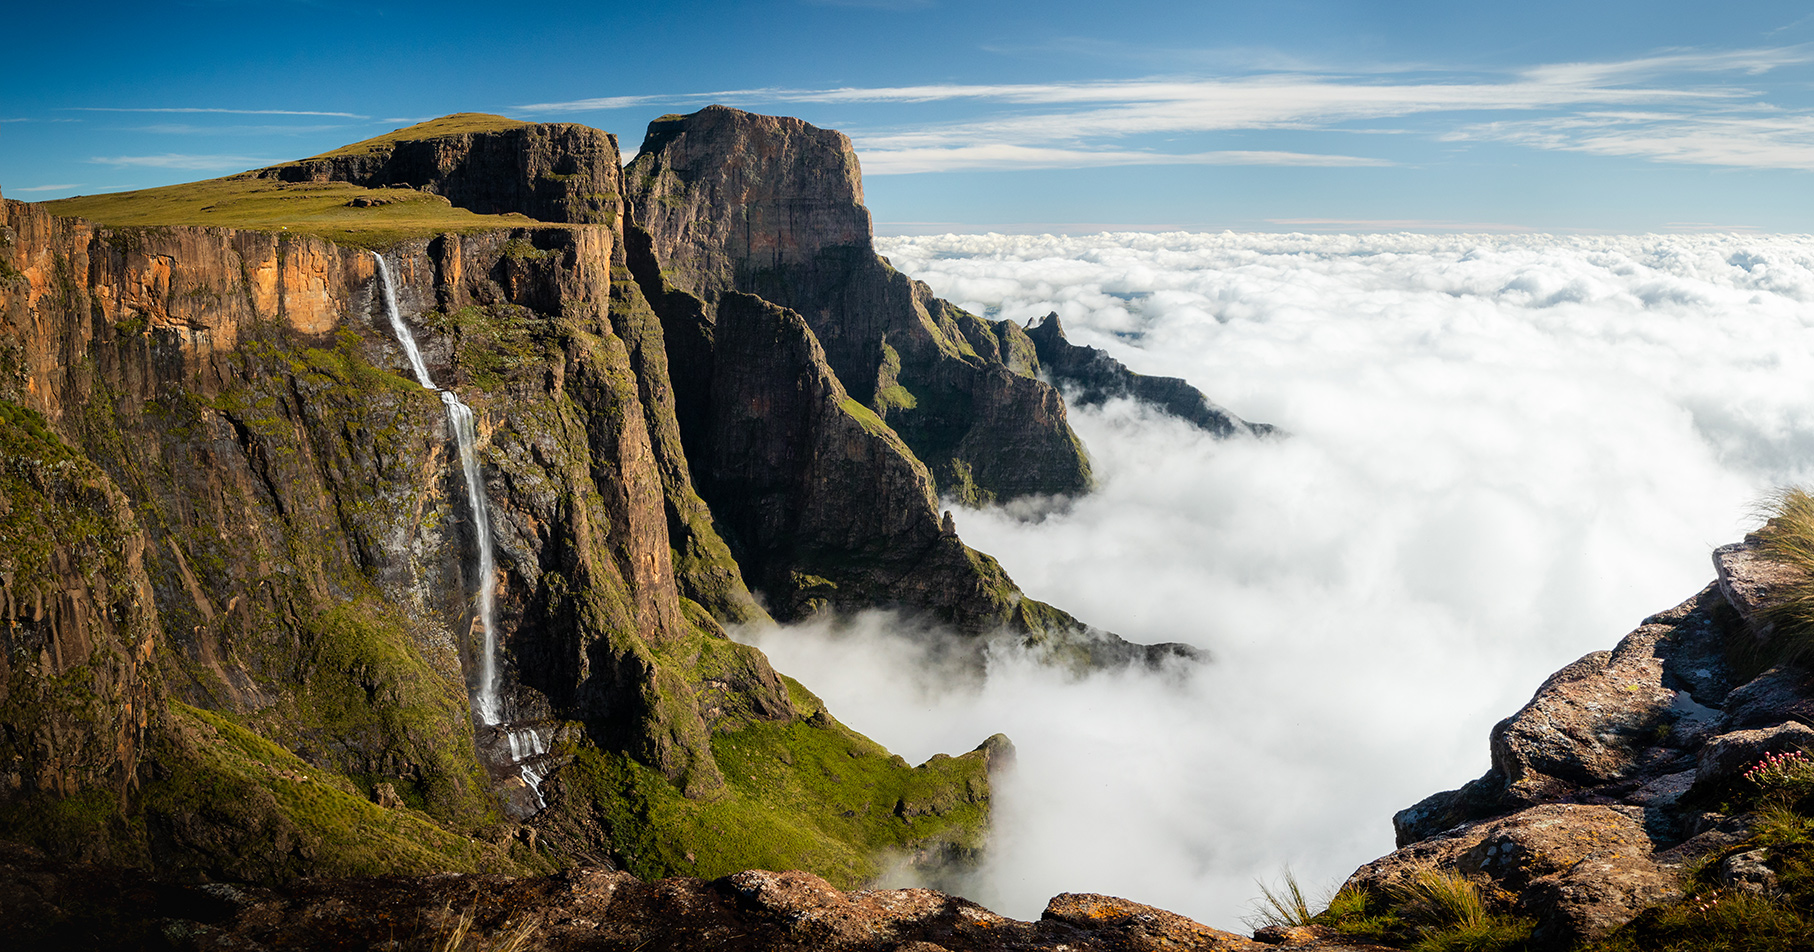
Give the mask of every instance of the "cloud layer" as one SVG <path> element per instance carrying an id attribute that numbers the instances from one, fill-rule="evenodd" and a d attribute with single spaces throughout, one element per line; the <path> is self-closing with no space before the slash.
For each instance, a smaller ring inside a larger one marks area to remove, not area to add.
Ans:
<path id="1" fill-rule="evenodd" d="M 1072 680 L 1010 654 L 997 654 L 980 684 L 920 666 L 916 645 L 886 616 L 772 632 L 760 640 L 778 666 L 818 690 L 844 720 L 913 759 L 968 748 L 999 729 L 1018 743 L 1021 769 L 1001 790 L 994 857 L 969 893 L 1013 915 L 1034 916 L 1057 891 L 1097 891 L 1129 896 L 1233 928 L 1262 877 L 1290 864 L 1308 884 L 1326 885 L 1391 847 L 1390 813 L 1485 770 L 1489 725 L 1516 709 L 1547 674 L 1588 651 L 1607 648 L 1643 617 L 1690 596 L 1710 580 L 1709 548 L 1739 536 L 1751 503 L 1770 486 L 1814 477 L 1814 239 L 1713 236 L 1614 238 L 1122 234 L 1095 237 L 951 236 L 880 241 L 895 264 L 975 312 L 1022 320 L 1058 310 L 1074 340 L 1103 347 L 1139 371 L 1183 376 L 1246 417 L 1282 425 L 1290 439 L 1218 441 L 1127 403 L 1072 414 L 1103 484 L 1066 510 L 959 511 L 958 527 L 968 543 L 996 555 L 1027 592 L 1137 641 L 1187 641 L 1213 650 L 1217 662 L 1186 677 L 1125 673 Z"/>
<path id="2" fill-rule="evenodd" d="M 640 106 L 726 103 L 756 108 L 793 104 L 969 104 L 980 116 L 850 130 L 868 175 L 943 171 L 1179 164 L 1390 165 L 1386 158 L 1283 150 L 1203 151 L 1181 147 L 1178 136 L 1261 131 L 1407 132 L 1384 122 L 1439 116 L 1423 129 L 1440 142 L 1497 141 L 1541 149 L 1636 157 L 1675 163 L 1760 168 L 1814 169 L 1814 115 L 1767 102 L 1762 90 L 1744 83 L 1814 61 L 1814 51 L 1804 45 L 1732 50 L 1677 50 L 1625 60 L 1540 64 L 1490 75 L 1459 69 L 1420 68 L 1360 75 L 1311 68 L 1233 75 L 1029 84 L 951 84 L 813 89 L 768 87 L 687 94 L 603 97 L 517 106 L 523 113 L 553 115 Z M 1516 117 L 1482 122 L 1482 114 L 1509 114 Z"/>

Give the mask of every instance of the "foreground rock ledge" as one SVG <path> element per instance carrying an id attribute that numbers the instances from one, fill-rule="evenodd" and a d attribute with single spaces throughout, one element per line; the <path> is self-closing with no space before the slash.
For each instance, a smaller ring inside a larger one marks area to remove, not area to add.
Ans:
<path id="1" fill-rule="evenodd" d="M 875 950 L 885 952 L 1066 949 L 1075 952 L 1298 949 L 1358 952 L 1368 947 L 1324 941 L 1315 929 L 1278 932 L 1272 945 L 1214 929 L 1161 909 L 1099 894 L 1062 894 L 1035 923 L 1005 918 L 969 901 L 925 888 L 842 892 L 811 873 L 749 870 L 714 881 L 678 877 L 645 883 L 626 873 L 588 867 L 542 878 L 454 874 L 319 881 L 277 890 L 219 884 L 179 885 L 156 883 L 141 872 L 60 864 L 10 847 L 0 859 L 0 948 L 170 948 L 188 950 L 366 949 L 413 950 L 469 949 L 570 950 Z"/>

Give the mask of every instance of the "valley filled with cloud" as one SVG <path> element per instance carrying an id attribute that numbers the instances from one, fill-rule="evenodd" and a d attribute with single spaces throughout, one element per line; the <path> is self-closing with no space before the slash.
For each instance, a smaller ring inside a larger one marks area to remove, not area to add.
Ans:
<path id="1" fill-rule="evenodd" d="M 1686 599 L 1712 580 L 1709 550 L 1740 538 L 1771 489 L 1806 479 L 1814 434 L 1813 238 L 1797 237 L 1302 236 L 1223 233 L 1069 237 L 984 235 L 881 239 L 879 248 L 898 267 L 974 313 L 1024 322 L 1056 310 L 1073 342 L 1101 347 L 1139 372 L 1183 377 L 1244 418 L 1279 425 L 1284 438 L 1219 440 L 1128 402 L 1071 412 L 1090 451 L 1101 489 L 1081 499 L 956 514 L 964 541 L 996 556 L 1027 592 L 1135 641 L 1193 643 L 1215 658 L 1200 669 L 1069 676 L 1013 651 L 994 652 L 986 678 L 970 678 L 927 659 L 926 638 L 885 615 L 773 632 L 759 640 L 779 668 L 815 686 L 843 720 L 912 760 L 968 749 L 996 730 L 1017 742 L 1020 767 L 1000 791 L 992 858 L 964 891 L 1009 915 L 1034 916 L 1061 890 L 1133 895 L 1222 927 L 1237 927 L 1257 886 L 1289 866 L 1308 887 L 1326 887 L 1392 845 L 1391 813 L 1484 772 L 1491 724 L 1517 710 L 1548 674 L 1590 651 L 1610 648 L 1646 616 Z"/>

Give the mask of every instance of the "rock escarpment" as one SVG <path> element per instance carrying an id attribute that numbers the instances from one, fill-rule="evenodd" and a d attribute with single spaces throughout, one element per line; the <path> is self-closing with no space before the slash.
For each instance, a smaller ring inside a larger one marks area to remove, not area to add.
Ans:
<path id="1" fill-rule="evenodd" d="M 848 610 L 879 607 L 925 612 L 968 632 L 1018 631 L 1077 665 L 1159 664 L 1165 657 L 1193 656 L 1185 646 L 1133 646 L 1106 632 L 1093 631 L 1065 613 L 1021 595 L 993 559 L 966 546 L 940 517 L 927 469 L 893 430 L 842 386 L 807 323 L 795 312 L 732 290 L 721 296 L 716 312 L 710 410 L 699 445 L 701 487 L 726 531 L 741 542 L 740 563 L 758 587 L 790 598 L 770 605 L 784 617 L 803 617 L 828 606 Z"/>
<path id="2" fill-rule="evenodd" d="M 1017 356 L 1031 351 L 1019 328 L 1000 328 L 934 297 L 926 286 L 894 271 L 874 253 L 856 156 L 846 136 L 793 119 L 761 116 L 716 106 L 685 116 L 668 116 L 653 122 L 637 157 L 625 171 L 626 198 L 637 226 L 647 231 L 662 281 L 712 307 L 730 290 L 753 294 L 799 313 L 816 335 L 829 363 L 850 394 L 895 430 L 932 473 L 939 493 L 970 502 L 1085 491 L 1091 483 L 1087 459 L 1065 420 L 1063 402 Z"/>
<path id="3" fill-rule="evenodd" d="M 405 187 L 435 192 L 458 206 L 483 214 L 517 213 L 542 222 L 614 224 L 619 209 L 619 155 L 615 136 L 590 127 L 569 123 L 530 124 L 481 114 L 459 114 L 410 127 L 406 134 L 382 137 L 319 156 L 259 170 L 253 175 L 285 182 L 345 182 L 368 188 Z"/>
<path id="4" fill-rule="evenodd" d="M 1079 664 L 1153 663 L 1196 654 L 1185 646 L 1134 646 L 1023 595 L 996 563 L 944 533 L 927 537 L 940 491 L 970 502 L 1085 490 L 1089 467 L 1056 391 L 1036 378 L 1031 343 L 1011 321 L 990 325 L 936 298 L 874 255 L 855 155 L 844 136 L 794 120 L 712 108 L 653 122 L 639 157 L 610 188 L 603 218 L 615 221 L 617 191 L 628 195 L 616 293 L 626 314 L 657 316 L 630 335 L 662 342 L 636 351 L 663 364 L 668 382 L 647 397 L 670 406 L 684 454 L 661 453 L 683 587 L 722 621 L 745 621 L 764 614 L 723 568 L 738 561 L 778 619 L 797 620 L 821 609 L 890 608 L 978 635 L 1016 634 Z M 457 116 L 420 126 L 420 141 L 374 142 L 263 171 L 258 175 L 424 188 L 492 212 L 505 206 L 472 195 L 473 170 L 489 170 L 485 188 L 563 221 L 590 221 L 524 198 L 540 186 L 553 142 L 581 154 L 564 162 L 591 170 L 616 168 L 616 139 L 565 125 L 531 126 L 493 117 Z M 831 437 L 815 432 L 769 452 L 767 480 L 791 481 L 799 491 L 742 495 L 750 474 L 741 458 L 713 446 L 749 445 L 749 436 L 725 431 L 749 415 L 753 389 L 787 387 L 802 370 L 783 341 L 733 338 L 733 350 L 720 354 L 720 311 L 726 296 L 745 292 L 799 314 L 822 376 L 842 388 L 864 426 L 841 437 L 844 449 L 883 465 L 875 472 L 847 475 L 845 489 L 871 477 L 889 491 L 833 492 L 801 478 L 813 465 L 801 452 Z M 692 532 L 682 515 L 723 512 L 718 532 Z M 850 526 L 889 527 L 881 538 L 850 530 Z M 741 381 L 743 391 L 720 393 L 721 378 Z"/>
<path id="5" fill-rule="evenodd" d="M 0 300 L 9 472 L 26 474 L 7 502 L 41 516 L 13 526 L 36 555 L 13 568 L 9 656 L 51 660 L 6 668 L 8 777 L 0 798 L 3 833 L 68 856 L 271 882 L 297 875 L 447 869 L 528 870 L 593 857 L 656 873 L 681 863 L 704 870 L 804 860 L 849 883 L 871 876 L 877 847 L 974 852 L 987 814 L 987 768 L 980 754 L 916 771 L 834 722 L 811 695 L 784 682 L 755 650 L 728 640 L 717 620 L 761 617 L 690 479 L 673 412 L 659 324 L 630 281 L 613 288 L 621 244 L 609 226 L 533 227 L 408 241 L 386 252 L 434 380 L 457 388 L 479 416 L 480 454 L 500 552 L 498 577 L 474 579 L 468 511 L 437 396 L 411 381 L 379 307 L 371 257 L 316 239 L 202 228 L 108 229 L 7 202 L 0 223 L 6 266 Z M 534 810 L 501 732 L 473 726 L 467 702 L 475 648 L 469 592 L 495 585 L 504 635 L 505 706 L 511 731 L 535 734 L 539 769 L 561 767 L 529 834 L 499 812 L 495 790 L 517 814 Z M 720 756 L 798 759 L 811 749 L 864 765 L 866 785 L 855 791 L 798 776 L 725 778 Z M 863 822 L 800 827 L 788 812 L 829 797 Z M 728 814 L 753 833 L 741 850 L 701 847 Z M 650 843 L 628 848 L 656 802 L 676 819 Z M 891 816 L 896 803 L 953 789 L 939 810 Z M 97 504 L 101 519 L 54 500 L 67 496 Z M 74 485 L 35 472 L 50 460 Z"/>
<path id="6" fill-rule="evenodd" d="M 896 607 L 982 636 L 1005 630 L 1053 647 L 1077 663 L 1115 664 L 1193 654 L 1183 646 L 1135 647 L 1022 595 L 993 560 L 964 546 L 937 519 L 939 493 L 971 502 L 1083 490 L 1089 486 L 1088 461 L 1066 422 L 1062 398 L 1035 376 L 1031 343 L 1011 321 L 992 326 L 932 296 L 925 286 L 893 271 L 874 253 L 856 158 L 847 137 L 794 120 L 713 107 L 656 121 L 625 175 L 627 264 L 664 324 L 675 372 L 677 414 L 701 494 L 725 519 L 727 540 L 779 618 L 796 620 L 821 608 Z M 814 395 L 794 406 L 789 388 Z"/>
<path id="7" fill-rule="evenodd" d="M 1605 937 L 1645 910 L 1680 900 L 1688 867 L 1712 868 L 1729 888 L 1765 894 L 1775 891 L 1775 874 L 1745 843 L 1757 816 L 1739 809 L 1748 786 L 1740 776 L 1767 755 L 1814 748 L 1814 677 L 1793 662 L 1769 662 L 1767 609 L 1781 598 L 1782 569 L 1760 557 L 1754 540 L 1715 551 L 1718 581 L 1676 608 L 1650 617 L 1611 651 L 1595 651 L 1551 676 L 1522 710 L 1493 727 L 1489 773 L 1459 789 L 1434 795 L 1394 816 L 1399 850 L 1356 871 L 1348 885 L 1383 896 L 1421 869 L 1448 869 L 1484 886 L 1501 909 L 1535 920 L 1535 947 L 1562 950 Z"/>
<path id="8" fill-rule="evenodd" d="M 614 138 L 586 128 L 463 115 L 184 192 L 272 202 L 273 183 L 333 183 L 334 228 L 244 230 L 156 221 L 151 191 L 94 207 L 130 209 L 135 226 L 110 228 L 13 201 L 0 205 L 0 600 L 0 838 L 46 851 L 42 863 L 159 869 L 165 877 L 279 884 L 305 877 L 462 871 L 523 875 L 591 863 L 646 877 L 805 865 L 842 886 L 864 883 L 901 858 L 930 875 L 977 860 L 1005 738 L 913 768 L 835 720 L 819 700 L 722 627 L 780 617 L 877 607 L 928 616 L 975 635 L 1015 634 L 1073 665 L 1158 663 L 1189 649 L 1130 645 L 1021 594 L 992 559 L 965 546 L 937 507 L 940 490 L 972 501 L 1086 489 L 1088 465 L 1023 331 L 963 314 L 874 257 L 849 142 L 801 123 L 716 109 L 655 123 L 636 190 L 623 181 Z M 414 381 L 385 309 L 374 257 L 318 236 L 340 227 L 369 245 L 383 235 L 384 271 L 432 379 L 469 405 L 498 564 L 480 578 L 471 502 L 438 395 Z M 475 632 L 474 592 L 496 596 L 504 724 L 476 723 L 469 705 L 484 639 Z M 456 230 L 355 216 L 391 207 L 403 187 L 436 193 L 462 209 L 506 216 Z M 651 218 L 646 227 L 618 198 L 634 191 Z"/>
<path id="9" fill-rule="evenodd" d="M 1276 432 L 1270 424 L 1249 423 L 1216 404 L 1181 378 L 1150 376 L 1133 372 L 1099 348 L 1075 345 L 1067 340 L 1057 313 L 1053 312 L 1025 331 L 1035 348 L 1039 369 L 1055 382 L 1073 391 L 1073 399 L 1080 405 L 1096 405 L 1110 399 L 1125 398 L 1140 401 L 1186 421 L 1220 438 L 1240 434 L 1262 436 Z"/>

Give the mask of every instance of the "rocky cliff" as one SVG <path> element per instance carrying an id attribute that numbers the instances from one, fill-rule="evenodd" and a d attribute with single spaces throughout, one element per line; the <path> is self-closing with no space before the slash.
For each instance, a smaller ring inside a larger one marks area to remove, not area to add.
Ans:
<path id="1" fill-rule="evenodd" d="M 895 272 L 874 253 L 856 156 L 846 136 L 801 122 L 715 107 L 654 121 L 635 161 L 625 169 L 627 259 L 632 273 L 662 320 L 674 362 L 678 419 L 702 496 L 723 518 L 728 543 L 779 618 L 798 619 L 823 608 L 887 607 L 925 615 L 968 634 L 1016 633 L 1078 664 L 1156 663 L 1165 657 L 1195 657 L 1185 646 L 1134 646 L 1022 595 L 993 560 L 964 546 L 937 515 L 940 494 L 970 503 L 1088 489 L 1089 465 L 1056 390 L 1038 379 L 1030 340 L 1009 321 L 994 326 L 932 296 L 928 288 Z"/>
<path id="2" fill-rule="evenodd" d="M 888 424 L 929 468 L 939 493 L 972 503 L 1036 494 L 1077 494 L 1090 486 L 1088 461 L 1066 422 L 1063 403 L 1021 357 L 1032 348 L 1018 328 L 1002 329 L 934 297 L 927 287 L 895 271 L 874 253 L 856 155 L 845 135 L 787 118 L 760 116 L 716 106 L 685 116 L 667 116 L 652 123 L 638 156 L 625 171 L 625 196 L 637 225 L 648 232 L 663 281 L 713 307 L 727 291 L 750 293 L 800 314 L 818 339 L 828 362 L 851 396 Z"/>
<path id="3" fill-rule="evenodd" d="M 850 887 L 904 862 L 931 877 L 975 861 L 986 838 L 991 773 L 1010 758 L 1005 737 L 913 768 L 848 728 L 722 626 L 873 607 L 925 615 L 977 636 L 1015 635 L 1076 666 L 1159 662 L 1189 649 L 1133 646 L 1022 595 L 993 560 L 961 543 L 938 493 L 975 501 L 1088 488 L 1088 465 L 1023 331 L 959 312 L 873 256 L 854 157 L 843 137 L 796 122 L 715 109 L 654 124 L 634 189 L 620 172 L 615 138 L 585 127 L 454 116 L 298 162 L 214 181 L 73 203 L 133 223 L 111 226 L 12 201 L 0 206 L 0 836 L 45 869 L 90 869 L 162 890 L 177 879 L 282 885 L 303 877 L 462 872 L 525 875 L 592 863 L 644 877 L 801 866 Z M 444 396 L 471 411 L 476 474 L 468 484 Z M 474 715 L 489 659 L 500 669 L 498 719 Z M 489 524 L 496 566 L 481 562 L 476 518 Z M 234 202 L 244 229 L 205 225 Z M 495 655 L 482 629 L 484 603 L 495 602 Z M 947 899 L 927 900 L 928 915 L 961 914 Z"/>
<path id="4" fill-rule="evenodd" d="M 401 310 L 420 340 L 430 376 L 472 406 L 500 563 L 496 577 L 476 578 L 470 510 L 437 395 L 412 381 L 384 316 L 373 257 L 316 238 L 196 227 L 106 228 L 9 201 L 4 207 L 3 386 L 19 550 L 8 576 L 10 630 L 5 675 L 7 786 L 0 793 L 3 832 L 66 856 L 271 881 L 302 873 L 542 867 L 596 857 L 648 872 L 805 862 L 852 884 L 874 873 L 881 848 L 954 856 L 977 849 L 987 812 L 984 753 L 914 770 L 837 724 L 804 689 L 786 684 L 755 650 L 728 640 L 718 622 L 762 617 L 691 481 L 674 411 L 660 324 L 624 270 L 619 234 L 609 225 L 538 226 L 406 240 L 386 250 Z M 506 724 L 475 727 L 468 706 L 478 648 L 470 593 L 489 585 L 499 601 Z M 832 754 L 862 766 L 855 788 L 801 772 Z M 802 768 L 725 776 L 724 760 L 802 763 Z M 729 822 L 750 834 L 726 845 L 708 832 Z M 541 811 L 524 766 L 548 777 Z"/>
<path id="5" fill-rule="evenodd" d="M 620 175 L 616 137 L 596 129 L 572 123 L 530 124 L 482 114 L 456 114 L 319 156 L 256 171 L 255 177 L 300 183 L 344 182 L 367 188 L 401 187 L 429 191 L 447 198 L 452 204 L 482 214 L 516 213 L 543 222 L 613 224 L 618 212 Z"/>
<path id="6" fill-rule="evenodd" d="M 1058 315 L 1054 311 L 1026 331 L 1026 336 L 1033 342 L 1039 368 L 1053 381 L 1072 390 L 1072 398 L 1080 405 L 1096 405 L 1115 398 L 1134 399 L 1181 419 L 1217 437 L 1242 435 L 1263 436 L 1276 432 L 1270 424 L 1249 423 L 1216 404 L 1181 378 L 1151 376 L 1136 373 L 1098 348 L 1074 345 L 1066 338 Z"/>

